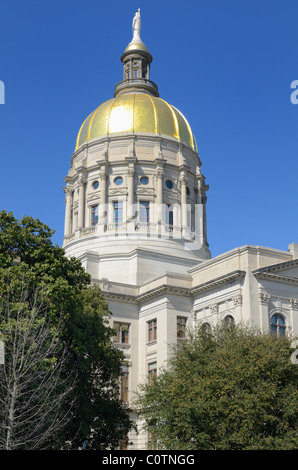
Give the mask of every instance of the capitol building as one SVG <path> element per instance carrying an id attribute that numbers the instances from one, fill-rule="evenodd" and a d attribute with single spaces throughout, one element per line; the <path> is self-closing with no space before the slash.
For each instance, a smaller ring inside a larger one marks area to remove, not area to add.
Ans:
<path id="1" fill-rule="evenodd" d="M 79 130 L 68 174 L 65 178 L 65 226 L 63 247 L 67 256 L 80 259 L 84 268 L 91 275 L 92 283 L 99 285 L 112 313 L 111 324 L 115 329 L 114 345 L 123 351 L 127 361 L 121 380 L 121 398 L 133 405 L 134 395 L 140 383 L 150 380 L 169 359 L 172 344 L 184 339 L 188 329 L 195 324 L 210 329 L 219 322 L 247 322 L 263 331 L 271 331 L 278 335 L 298 333 L 298 244 L 290 243 L 287 251 L 251 245 L 241 246 L 213 258 L 209 249 L 207 233 L 207 186 L 194 133 L 188 120 L 177 108 L 160 97 L 157 84 L 150 80 L 150 69 L 153 58 L 141 38 L 141 21 L 139 10 L 133 20 L 133 37 L 121 56 L 123 67 L 123 79 L 115 86 L 114 97 L 96 107 L 84 121 Z M 138 422 L 138 433 L 133 432 L 128 438 L 132 449 L 147 449 L 148 437 Z M 131 416 L 137 421 L 137 412 Z"/>

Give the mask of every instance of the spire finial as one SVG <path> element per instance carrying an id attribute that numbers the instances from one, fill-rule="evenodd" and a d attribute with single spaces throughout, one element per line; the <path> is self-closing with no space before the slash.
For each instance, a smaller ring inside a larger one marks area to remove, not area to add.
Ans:
<path id="1" fill-rule="evenodd" d="M 140 11 L 140 7 L 137 12 L 136 12 L 132 23 L 133 37 L 132 42 L 137 42 L 141 41 L 140 33 L 141 29 L 141 22 Z"/>

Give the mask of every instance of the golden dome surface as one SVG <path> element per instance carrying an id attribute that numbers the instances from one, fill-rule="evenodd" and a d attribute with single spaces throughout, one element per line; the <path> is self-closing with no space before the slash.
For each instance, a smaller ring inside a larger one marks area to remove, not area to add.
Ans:
<path id="1" fill-rule="evenodd" d="M 144 93 L 126 93 L 118 96 L 103 103 L 86 118 L 81 127 L 78 134 L 75 150 L 88 141 L 99 138 L 119 133 L 148 133 L 168 136 L 183 142 L 197 152 L 197 145 L 189 123 L 180 111 L 160 98 Z"/>
<path id="2" fill-rule="evenodd" d="M 142 41 L 138 42 L 133 42 L 129 43 L 129 44 L 126 48 L 124 52 L 125 53 L 129 51 L 143 51 L 149 54 L 150 54 L 148 49 Z"/>

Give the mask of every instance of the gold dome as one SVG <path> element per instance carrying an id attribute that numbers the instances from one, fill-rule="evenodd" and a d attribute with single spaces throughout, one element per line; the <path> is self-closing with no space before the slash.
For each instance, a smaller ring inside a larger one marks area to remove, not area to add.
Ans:
<path id="1" fill-rule="evenodd" d="M 195 139 L 190 127 L 186 119 L 179 110 L 160 98 L 144 93 L 126 93 L 118 96 L 103 103 L 85 119 L 81 127 L 77 137 L 76 150 L 86 142 L 90 140 L 125 132 L 130 133 L 148 133 L 169 136 L 183 142 L 197 152 L 197 147 Z"/>
<path id="2" fill-rule="evenodd" d="M 133 40 L 126 48 L 124 52 L 124 54 L 130 51 L 142 51 L 146 53 L 151 55 L 148 49 L 142 41 L 137 42 L 133 42 Z"/>

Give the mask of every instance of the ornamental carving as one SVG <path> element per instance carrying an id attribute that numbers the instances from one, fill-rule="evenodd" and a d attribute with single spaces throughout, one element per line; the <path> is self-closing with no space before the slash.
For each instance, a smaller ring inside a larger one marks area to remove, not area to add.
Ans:
<path id="1" fill-rule="evenodd" d="M 298 310 L 298 299 L 291 298 L 290 301 L 290 307 L 294 310 Z"/>
<path id="2" fill-rule="evenodd" d="M 219 311 L 219 304 L 215 303 L 217 304 L 214 304 L 209 307 L 211 311 L 212 314 L 217 314 Z"/>
<path id="3" fill-rule="evenodd" d="M 65 187 L 63 189 L 67 198 L 68 196 L 69 198 L 71 197 L 73 192 L 73 188 Z"/>
<path id="4" fill-rule="evenodd" d="M 162 178 L 164 174 L 164 170 L 161 168 L 157 168 L 155 174 L 156 178 L 160 179 Z"/>
<path id="5" fill-rule="evenodd" d="M 239 295 L 234 296 L 232 300 L 233 300 L 234 306 L 234 307 L 241 306 L 243 303 L 243 298 L 242 294 L 237 294 Z"/>
<path id="6" fill-rule="evenodd" d="M 260 304 L 264 305 L 268 305 L 269 304 L 270 296 L 269 294 L 263 293 L 259 293 L 259 300 Z"/>

